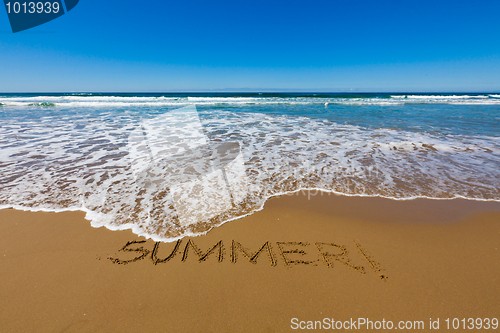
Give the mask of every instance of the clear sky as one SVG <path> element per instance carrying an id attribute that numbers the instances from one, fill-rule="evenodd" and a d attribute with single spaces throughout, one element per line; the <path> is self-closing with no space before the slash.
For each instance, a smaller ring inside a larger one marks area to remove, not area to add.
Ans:
<path id="1" fill-rule="evenodd" d="M 5 8 L 0 8 L 0 92 L 64 92 L 69 91 L 106 92 L 144 92 L 232 90 L 246 89 L 256 91 L 272 90 L 321 91 L 359 91 L 500 92 L 500 1 L 438 1 L 381 1 L 333 0 L 325 1 L 303 0 L 199 1 L 177 0 L 82 0 L 74 9 L 56 20 L 26 31 L 12 34 Z"/>

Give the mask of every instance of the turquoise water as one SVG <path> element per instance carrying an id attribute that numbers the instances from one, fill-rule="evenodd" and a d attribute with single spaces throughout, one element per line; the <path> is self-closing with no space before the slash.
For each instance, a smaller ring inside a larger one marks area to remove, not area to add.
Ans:
<path id="1" fill-rule="evenodd" d="M 261 208 L 269 197 L 304 189 L 318 189 L 347 195 L 388 197 L 393 199 L 432 198 L 438 199 L 461 198 L 500 202 L 500 94 L 192 94 L 186 94 L 0 94 L 0 173 L 0 206 L 49 211 L 84 210 L 94 226 L 103 225 L 111 229 L 131 229 L 138 234 L 161 240 L 171 240 L 185 235 L 202 233 L 223 222 L 243 216 Z M 198 156 L 199 161 L 213 159 L 212 152 L 225 150 L 224 144 L 233 144 L 231 152 L 220 176 L 211 160 L 212 173 L 196 171 L 188 177 L 187 166 L 194 164 L 186 156 Z M 218 196 L 206 189 L 217 185 L 219 175 L 228 185 L 228 196 Z M 207 208 L 205 216 L 193 217 L 186 207 Z M 196 181 L 205 181 L 204 190 L 193 196 L 195 185 Z"/>

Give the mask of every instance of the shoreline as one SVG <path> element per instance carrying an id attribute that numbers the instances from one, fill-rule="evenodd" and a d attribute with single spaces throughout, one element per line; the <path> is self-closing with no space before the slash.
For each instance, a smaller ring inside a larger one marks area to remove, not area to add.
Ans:
<path id="1" fill-rule="evenodd" d="M 380 202 L 387 203 L 392 201 L 397 202 L 402 202 L 419 203 L 418 206 L 425 207 L 427 203 L 431 206 L 441 205 L 431 203 L 435 201 L 449 202 L 444 205 L 448 207 L 455 206 L 455 209 L 448 208 L 447 213 L 456 216 L 468 212 L 470 213 L 483 210 L 500 211 L 500 200 L 493 200 L 461 197 L 449 198 L 416 197 L 414 198 L 399 198 L 387 197 L 379 195 L 369 195 L 349 194 L 321 189 L 300 189 L 295 191 L 277 194 L 266 198 L 262 206 L 247 214 L 229 219 L 214 227 L 206 232 L 197 234 L 189 233 L 182 236 L 171 238 L 165 238 L 154 235 L 136 232 L 136 226 L 130 223 L 118 226 L 108 225 L 94 221 L 90 216 L 95 213 L 84 208 L 49 209 L 39 208 L 33 208 L 15 205 L 16 206 L 0 206 L 0 211 L 12 209 L 12 210 L 39 213 L 51 213 L 80 212 L 85 214 L 85 220 L 89 221 L 91 226 L 95 228 L 99 228 L 104 227 L 112 231 L 117 231 L 130 230 L 139 237 L 144 237 L 152 240 L 156 242 L 174 242 L 185 237 L 198 237 L 203 236 L 215 229 L 220 227 L 227 223 L 240 220 L 264 210 L 269 201 L 284 197 L 306 197 L 309 202 L 312 198 L 321 197 L 354 198 L 354 200 L 376 200 Z M 450 220 L 450 218 L 441 213 L 445 220 Z M 393 208 L 397 206 L 391 204 L 387 205 Z M 464 205 L 455 204 L 460 202 L 464 202 Z M 413 203 L 407 206 L 415 206 Z"/>
<path id="2" fill-rule="evenodd" d="M 0 244 L 1 286 L 0 318 L 5 332 L 33 331 L 50 332 L 110 331 L 115 332 L 151 331 L 230 332 L 294 331 L 291 327 L 293 317 L 300 321 L 345 320 L 352 318 L 367 318 L 374 321 L 423 321 L 428 331 L 429 320 L 440 319 L 442 329 L 446 318 L 498 318 L 500 305 L 497 295 L 500 272 L 500 203 L 431 200 L 400 201 L 378 198 L 360 198 L 330 195 L 310 197 L 300 194 L 269 199 L 264 209 L 251 215 L 215 228 L 203 236 L 184 238 L 176 248 L 176 243 L 158 243 L 133 234 L 130 230 L 116 231 L 91 227 L 83 212 L 37 213 L 8 209 L 0 210 L 0 231 L 3 238 Z"/>

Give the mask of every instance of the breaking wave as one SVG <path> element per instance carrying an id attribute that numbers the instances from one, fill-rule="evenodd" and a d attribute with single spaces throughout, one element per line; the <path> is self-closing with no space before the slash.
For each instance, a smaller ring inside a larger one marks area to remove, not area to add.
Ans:
<path id="1" fill-rule="evenodd" d="M 211 108 L 204 103 L 251 103 L 259 97 L 154 97 L 160 103 L 173 103 L 171 108 L 145 107 L 141 103 L 151 103 L 152 97 L 66 96 L 67 103 L 78 103 L 82 99 L 95 98 L 91 103 L 117 103 L 112 107 L 69 107 L 59 112 L 57 108 L 24 107 L 22 112 L 10 103 L 52 103 L 58 106 L 57 96 L 21 97 L 5 102 L 0 130 L 0 208 L 55 211 L 84 210 L 94 226 L 104 226 L 111 229 L 131 229 L 137 234 L 158 240 L 169 241 L 188 235 L 203 234 L 215 226 L 259 210 L 270 197 L 305 189 L 316 189 L 345 195 L 378 196 L 402 200 L 422 197 L 438 199 L 462 198 L 500 202 L 500 137 L 485 132 L 472 134 L 455 130 L 418 130 L 401 127 L 356 125 L 358 114 L 345 123 L 325 118 L 308 116 L 316 96 L 309 103 L 299 100 L 305 107 L 295 114 L 279 114 L 275 112 L 258 112 L 247 105 L 245 109 Z M 470 96 L 461 98 L 446 96 L 445 100 L 471 100 Z M 137 103 L 133 108 L 123 108 L 120 103 Z M 390 97 L 398 101 L 406 96 Z M 477 100 L 496 98 L 480 96 Z M 401 115 L 392 115 L 397 121 Z"/>

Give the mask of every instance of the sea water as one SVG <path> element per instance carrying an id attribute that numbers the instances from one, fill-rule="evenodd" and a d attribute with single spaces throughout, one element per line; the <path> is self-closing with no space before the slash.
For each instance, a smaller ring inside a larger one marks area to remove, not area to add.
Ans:
<path id="1" fill-rule="evenodd" d="M 417 198 L 447 199 L 458 198 L 500 202 L 500 94 L 286 94 L 264 93 L 188 94 L 0 94 L 0 208 L 13 208 L 36 211 L 84 210 L 94 226 L 104 226 L 111 229 L 131 229 L 137 234 L 158 240 L 171 241 L 187 235 L 203 234 L 215 226 L 260 210 L 269 197 L 304 190 L 320 190 L 338 194 L 360 196 L 378 196 L 401 200 Z"/>

